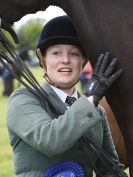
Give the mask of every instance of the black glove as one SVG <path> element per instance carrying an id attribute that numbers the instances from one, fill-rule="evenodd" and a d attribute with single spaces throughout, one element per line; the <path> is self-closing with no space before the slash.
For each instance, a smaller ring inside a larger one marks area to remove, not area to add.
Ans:
<path id="1" fill-rule="evenodd" d="M 111 59 L 109 58 L 109 54 L 107 51 L 105 54 L 101 54 L 100 57 L 99 57 L 93 72 L 92 77 L 88 82 L 86 90 L 84 94 L 84 95 L 88 97 L 89 96 L 93 95 L 95 107 L 96 106 L 100 103 L 99 102 L 105 94 L 106 90 L 110 87 L 111 87 L 112 83 L 121 75 L 122 71 L 122 69 L 118 69 L 118 59 L 115 58 Z"/>

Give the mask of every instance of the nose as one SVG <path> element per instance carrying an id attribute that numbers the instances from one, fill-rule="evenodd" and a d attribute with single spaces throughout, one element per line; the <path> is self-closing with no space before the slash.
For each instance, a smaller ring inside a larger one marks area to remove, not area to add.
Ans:
<path id="1" fill-rule="evenodd" d="M 70 58 L 69 53 L 68 55 L 67 53 L 63 55 L 62 62 L 67 63 L 71 62 L 70 61 Z"/>

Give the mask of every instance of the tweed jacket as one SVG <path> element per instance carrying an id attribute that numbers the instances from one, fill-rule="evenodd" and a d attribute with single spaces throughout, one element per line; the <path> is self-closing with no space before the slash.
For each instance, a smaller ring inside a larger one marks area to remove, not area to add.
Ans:
<path id="1" fill-rule="evenodd" d="M 11 145 L 13 149 L 14 167 L 15 175 L 18 177 L 43 177 L 44 173 L 50 166 L 59 162 L 63 162 L 67 160 L 72 160 L 81 164 L 84 169 L 85 173 L 85 177 L 89 177 L 92 176 L 92 162 L 96 162 L 97 168 L 102 170 L 106 177 L 111 177 L 97 160 L 93 153 L 88 151 L 87 157 L 85 152 L 82 150 L 81 145 L 78 140 L 82 135 L 86 135 L 100 147 L 101 147 L 109 153 L 114 161 L 118 162 L 118 157 L 115 150 L 110 133 L 104 110 L 100 107 L 96 108 L 87 100 L 85 96 L 81 96 L 68 110 L 65 105 L 51 87 L 46 83 L 43 85 L 44 90 L 48 93 L 50 100 L 55 104 L 57 108 L 61 110 L 65 114 L 59 115 L 48 105 L 45 99 L 41 99 L 39 98 L 28 90 L 26 88 L 22 87 L 14 91 L 12 95 L 10 96 L 7 109 L 7 124 L 9 135 Z"/>

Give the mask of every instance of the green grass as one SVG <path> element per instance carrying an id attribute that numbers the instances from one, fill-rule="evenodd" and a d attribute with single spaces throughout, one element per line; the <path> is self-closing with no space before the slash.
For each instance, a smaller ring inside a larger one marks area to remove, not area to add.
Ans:
<path id="1" fill-rule="evenodd" d="M 0 177 L 12 177 L 14 176 L 13 169 L 13 162 L 12 151 L 11 147 L 9 143 L 8 134 L 6 126 L 6 109 L 8 98 L 2 96 L 2 91 L 3 89 L 1 81 L 0 83 L 0 136 L 1 134 L 0 139 Z M 41 83 L 43 82 L 43 70 L 39 67 L 32 67 L 31 70 L 34 74 L 37 80 Z M 80 88 L 80 84 L 77 84 L 78 88 Z M 17 84 L 16 80 L 14 84 L 17 85 L 18 83 Z M 128 168 L 126 171 L 127 175 L 128 173 Z"/>

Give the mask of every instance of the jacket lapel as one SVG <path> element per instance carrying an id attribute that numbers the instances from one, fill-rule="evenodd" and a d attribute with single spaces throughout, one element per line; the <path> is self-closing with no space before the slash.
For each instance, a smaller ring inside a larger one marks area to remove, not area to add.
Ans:
<path id="1" fill-rule="evenodd" d="M 65 110 L 67 110 L 67 107 L 66 106 L 55 92 L 49 85 L 45 82 L 42 87 L 43 87 L 43 88 L 48 95 L 49 95 L 49 99 L 53 104 L 56 108 L 57 111 L 61 113 L 59 114 L 64 114 Z"/>

